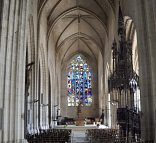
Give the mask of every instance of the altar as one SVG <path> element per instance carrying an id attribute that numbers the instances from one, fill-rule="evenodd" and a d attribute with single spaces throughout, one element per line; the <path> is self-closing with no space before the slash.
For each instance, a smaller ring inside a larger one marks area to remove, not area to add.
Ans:
<path id="1" fill-rule="evenodd" d="M 100 125 L 98 126 L 95 124 L 92 124 L 88 125 L 79 126 L 73 125 L 59 125 L 54 127 L 57 129 L 72 129 L 72 131 L 85 131 L 89 129 L 109 129 L 109 127 L 104 125 Z"/>

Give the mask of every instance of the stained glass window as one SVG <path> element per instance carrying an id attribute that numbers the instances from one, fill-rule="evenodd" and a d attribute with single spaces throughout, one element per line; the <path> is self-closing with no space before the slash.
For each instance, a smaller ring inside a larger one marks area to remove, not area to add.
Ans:
<path id="1" fill-rule="evenodd" d="M 90 106 L 92 103 L 92 74 L 91 69 L 84 59 L 79 55 L 70 63 L 70 64 L 68 68 L 67 81 L 67 89 L 68 93 L 67 94 L 68 106 L 78 106 L 79 102 L 80 103 L 85 106 Z"/>

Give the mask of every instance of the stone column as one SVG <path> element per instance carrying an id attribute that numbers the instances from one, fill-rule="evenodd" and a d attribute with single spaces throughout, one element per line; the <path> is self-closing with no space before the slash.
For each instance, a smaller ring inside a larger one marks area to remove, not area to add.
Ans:
<path id="1" fill-rule="evenodd" d="M 16 142 L 21 142 L 20 140 L 24 138 L 24 120 L 22 116 L 23 116 L 24 112 L 24 107 L 25 85 L 25 68 L 26 44 L 26 36 L 27 24 L 26 20 L 27 16 L 26 14 L 27 4 L 27 0 L 19 0 L 20 4 L 19 20 L 19 24 L 18 31 L 19 32 L 18 39 L 17 60 L 17 64 L 16 77 L 17 75 L 16 82 L 17 89 L 16 92 L 16 96 L 15 103 L 16 101 L 15 112 L 15 138 Z"/>
<path id="2" fill-rule="evenodd" d="M 5 0 L 3 6 L 2 25 L 1 38 L 0 59 L 1 63 L 0 74 L 1 81 L 0 92 L 0 108 L 3 109 L 3 121 L 2 119 L 3 129 L 1 133 L 0 131 L 0 142 L 4 142 L 13 141 L 16 139 L 22 139 L 23 137 L 23 118 L 22 118 L 24 106 L 24 87 L 25 83 L 24 82 L 25 56 L 25 33 L 26 25 L 25 27 L 26 20 L 25 22 L 26 14 L 26 0 L 22 1 L 23 0 Z M 19 138 L 15 135 L 20 133 Z M 16 116 L 15 110 L 17 111 L 18 115 Z"/>
<path id="3" fill-rule="evenodd" d="M 5 116 L 3 115 L 4 111 L 4 99 L 5 101 L 4 97 L 5 89 L 4 91 L 5 87 L 4 89 L 5 81 L 6 61 L 6 54 L 7 50 L 6 48 L 7 44 L 7 40 L 8 26 L 9 20 L 8 22 L 9 10 L 9 4 L 10 4 L 9 0 L 5 0 L 3 4 L 3 11 L 1 24 L 2 26 L 1 32 L 0 51 L 0 68 L 1 66 L 0 71 L 0 82 L 1 80 L 0 85 L 0 106 L 2 113 L 1 117 Z M 1 131 L 0 129 L 0 142 L 3 142 L 4 127 L 3 126 Z M 0 118 L 2 119 L 2 123 L 0 124 L 4 125 L 4 119 L 5 118 Z"/>
<path id="4" fill-rule="evenodd" d="M 6 45 L 5 46 L 6 50 L 5 57 L 4 77 L 3 94 L 4 97 L 3 102 L 4 105 L 3 106 L 4 110 L 3 115 L 3 138 L 2 142 L 5 142 L 9 140 L 9 136 L 10 116 L 10 97 L 12 96 L 11 89 L 11 82 L 13 82 L 11 76 L 12 72 L 11 74 L 12 59 L 13 55 L 12 52 L 13 48 L 12 43 L 13 45 L 14 29 L 14 22 L 15 4 L 15 0 L 13 0 L 5 4 L 8 4 L 8 9 L 9 13 L 8 14 L 8 24 L 6 23 L 4 24 L 7 24 L 7 29 L 6 38 L 4 42 L 6 41 Z"/>
<path id="5" fill-rule="evenodd" d="M 156 2 L 155 0 L 152 0 L 153 12 L 153 24 L 152 22 L 153 26 L 150 28 L 155 30 L 155 33 L 152 34 L 155 34 L 154 38 L 155 40 L 153 40 L 153 52 L 152 52 L 154 56 L 152 57 L 153 63 L 153 70 L 154 68 L 153 73 L 155 76 L 153 79 L 153 87 L 154 85 L 153 89 L 154 101 L 153 100 L 154 106 L 154 119 L 155 123 L 154 121 L 155 133 L 155 143 L 156 143 L 156 103 L 155 105 L 156 101 L 156 63 L 154 62 L 155 60 L 156 50 L 155 46 L 156 48 Z"/>
<path id="6" fill-rule="evenodd" d="M 139 69 L 140 77 L 141 95 L 141 99 L 142 121 L 141 131 L 142 129 L 142 137 L 144 140 L 145 141 L 154 140 L 154 112 L 153 103 L 154 96 L 152 92 L 152 88 L 153 84 L 152 83 L 152 79 L 154 78 L 152 74 L 153 67 L 151 59 L 152 56 L 151 51 L 151 46 L 152 46 L 150 41 L 151 41 L 153 37 L 151 37 L 152 32 L 150 28 L 151 20 L 152 19 L 151 16 L 152 13 L 150 12 L 152 7 L 150 4 L 151 1 L 149 1 L 143 0 L 145 1 L 139 0 L 141 1 L 136 1 L 137 6 L 138 4 L 137 15 L 137 27 L 136 27 L 138 34 L 138 43 L 139 53 L 138 51 L 140 65 Z"/>
<path id="7" fill-rule="evenodd" d="M 156 136 L 156 107 L 155 103 L 156 99 L 156 64 L 155 60 L 156 50 L 156 8 L 156 1 L 150 1 L 144 0 L 145 8 L 145 12 L 146 12 L 145 16 L 147 25 L 146 24 L 147 34 L 147 42 L 150 55 L 151 74 L 151 97 L 149 101 L 149 111 L 152 116 L 152 118 L 153 122 L 151 122 L 152 130 L 150 132 L 150 140 L 154 140 L 154 138 L 156 143 L 155 134 Z"/>
<path id="8" fill-rule="evenodd" d="M 17 62 L 17 53 L 18 55 L 17 51 L 18 43 L 17 44 L 18 38 L 18 28 L 19 24 L 18 20 L 19 16 L 18 18 L 19 10 L 19 1 L 17 0 L 15 2 L 15 8 L 14 15 L 13 20 L 14 18 L 14 23 L 13 27 L 14 26 L 12 42 L 12 51 L 11 64 L 11 68 L 10 70 L 11 74 L 10 79 L 11 77 L 10 92 L 10 100 L 9 98 L 10 108 L 9 112 L 10 114 L 10 119 L 8 125 L 9 123 L 9 141 L 13 141 L 15 136 L 15 120 L 16 122 L 15 117 L 15 104 L 16 88 L 16 78 Z"/>

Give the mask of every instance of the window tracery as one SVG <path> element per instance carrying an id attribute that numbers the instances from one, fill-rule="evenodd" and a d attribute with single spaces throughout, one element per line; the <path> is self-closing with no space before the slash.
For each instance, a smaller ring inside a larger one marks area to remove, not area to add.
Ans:
<path id="1" fill-rule="evenodd" d="M 82 105 L 89 106 L 91 106 L 92 102 L 92 73 L 91 69 L 85 60 L 79 55 L 73 60 L 72 60 L 68 68 L 67 81 L 67 94 L 68 106 L 78 106 L 79 103 L 82 103 Z"/>

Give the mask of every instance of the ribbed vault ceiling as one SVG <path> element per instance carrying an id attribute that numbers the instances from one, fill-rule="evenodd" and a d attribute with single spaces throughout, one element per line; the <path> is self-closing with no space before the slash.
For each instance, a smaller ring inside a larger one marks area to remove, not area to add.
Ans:
<path id="1" fill-rule="evenodd" d="M 49 39 L 51 34 L 52 34 L 55 45 L 56 51 L 57 53 L 61 53 L 61 58 L 64 59 L 65 57 L 69 57 L 72 54 L 77 52 L 81 52 L 86 53 L 91 56 L 95 58 L 97 58 L 100 51 L 103 56 L 104 46 L 107 39 L 108 31 L 107 31 L 109 15 L 114 13 L 115 5 L 114 0 L 40 0 L 38 8 L 39 12 L 39 19 L 42 12 L 43 13 L 45 14 L 43 15 L 47 17 L 47 30 L 48 28 L 47 35 Z"/>

